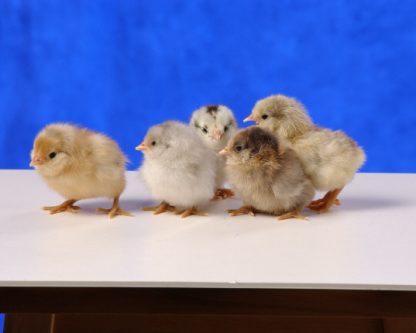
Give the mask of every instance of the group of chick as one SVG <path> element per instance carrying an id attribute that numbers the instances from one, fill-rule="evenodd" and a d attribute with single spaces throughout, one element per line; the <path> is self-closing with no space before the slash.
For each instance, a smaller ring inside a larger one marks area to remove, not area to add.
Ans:
<path id="1" fill-rule="evenodd" d="M 365 153 L 351 138 L 341 131 L 333 131 L 317 127 L 312 121 L 302 104 L 294 98 L 282 95 L 274 95 L 257 101 L 250 116 L 243 121 L 254 121 L 257 125 L 239 130 L 233 112 L 224 105 L 207 105 L 193 112 L 189 125 L 174 121 L 168 121 L 150 128 L 142 143 L 135 148 L 145 154 L 140 171 L 154 199 L 161 203 L 154 207 L 143 207 L 144 211 L 152 211 L 156 214 L 171 212 L 186 217 L 192 215 L 207 215 L 201 210 L 210 200 L 223 199 L 237 195 L 243 202 L 243 207 L 227 211 L 232 216 L 261 213 L 274 215 L 281 219 L 296 218 L 305 219 L 301 212 L 306 207 L 319 213 L 327 212 L 333 204 L 339 205 L 338 195 L 365 161 Z M 97 197 L 113 198 L 112 208 L 97 208 L 112 218 L 118 215 L 132 215 L 119 207 L 119 198 L 125 187 L 125 165 L 127 160 L 115 141 L 102 134 L 67 124 L 51 124 L 44 128 L 36 137 L 31 155 L 31 166 L 35 167 L 47 184 L 66 199 L 62 204 L 43 208 L 53 214 L 66 211 L 75 212 L 80 209 L 75 203 L 82 199 Z M 313 201 L 316 190 L 328 192 L 320 199 Z M 224 188 L 225 182 L 230 185 L 231 189 Z"/>

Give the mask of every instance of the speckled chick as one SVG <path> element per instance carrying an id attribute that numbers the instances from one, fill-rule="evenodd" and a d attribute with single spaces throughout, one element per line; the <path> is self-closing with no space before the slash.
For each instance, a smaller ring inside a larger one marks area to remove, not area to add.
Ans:
<path id="1" fill-rule="evenodd" d="M 88 198 L 103 197 L 113 198 L 113 206 L 109 209 L 98 208 L 97 211 L 107 213 L 111 219 L 118 215 L 132 215 L 119 207 L 119 198 L 125 187 L 125 165 L 127 160 L 115 141 L 104 135 L 87 129 L 68 124 L 56 123 L 47 126 L 41 130 L 35 139 L 33 149 L 31 153 L 31 166 L 37 170 L 49 187 L 67 199 L 63 204 L 42 208 L 52 214 L 66 211 L 75 212 L 80 209 L 73 204 L 79 200 Z"/>
<path id="2" fill-rule="evenodd" d="M 227 157 L 226 164 L 227 175 L 232 188 L 243 199 L 243 207 L 236 210 L 229 210 L 229 215 L 253 214 L 259 212 L 277 215 L 279 219 L 296 218 L 305 218 L 300 212 L 314 197 L 315 191 L 312 184 L 305 174 L 295 152 L 291 149 L 279 144 L 278 139 L 271 133 L 257 126 L 253 126 L 244 130 L 239 131 L 230 141 L 225 149 L 221 153 Z"/>
<path id="3" fill-rule="evenodd" d="M 270 130 L 280 138 L 285 139 L 297 154 L 303 166 L 304 170 L 317 190 L 328 191 L 323 198 L 312 202 L 308 207 L 320 213 L 328 211 L 333 204 L 339 204 L 337 197 L 345 185 L 350 182 L 357 171 L 365 161 L 366 157 L 363 149 L 358 146 L 356 142 L 341 131 L 332 131 L 328 129 L 320 128 L 314 125 L 302 104 L 295 99 L 282 95 L 274 95 L 258 101 L 253 108 L 252 113 L 245 121 L 255 121 L 260 127 Z"/>
<path id="4" fill-rule="evenodd" d="M 201 138 L 205 145 L 217 153 L 223 149 L 237 130 L 237 123 L 233 113 L 229 108 L 223 105 L 208 105 L 200 108 L 193 112 L 191 119 L 189 124 Z M 225 167 L 225 157 L 217 154 L 218 164 L 218 170 L 216 182 L 216 190 L 214 199 L 224 199 L 234 195 L 231 190 L 224 188 L 224 183 L 226 182 Z"/>
<path id="5" fill-rule="evenodd" d="M 204 205 L 213 197 L 217 170 L 217 158 L 214 152 L 201 142 L 201 138 L 189 127 L 184 124 L 172 120 L 150 128 L 143 142 L 135 149 L 144 152 L 144 160 L 140 170 L 147 185 L 153 197 L 161 202 L 157 207 L 146 207 L 142 210 L 152 211 L 156 214 L 168 211 L 176 212 L 184 217 L 191 215 L 206 215 L 206 213 L 198 211 L 198 207 Z"/>

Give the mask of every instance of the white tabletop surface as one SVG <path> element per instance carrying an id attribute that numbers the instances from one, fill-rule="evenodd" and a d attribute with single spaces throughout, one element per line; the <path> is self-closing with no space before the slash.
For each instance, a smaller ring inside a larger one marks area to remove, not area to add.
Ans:
<path id="1" fill-rule="evenodd" d="M 1 170 L 0 178 L 0 286 L 81 286 L 160 287 L 293 288 L 416 290 L 416 174 L 358 174 L 340 196 L 341 205 L 327 214 L 321 215 L 305 210 L 310 217 L 308 221 L 296 220 L 278 221 L 271 216 L 241 217 L 228 217 L 224 210 L 239 207 L 239 200 L 231 199 L 208 205 L 208 217 L 191 217 L 184 219 L 170 213 L 156 216 L 139 208 L 152 202 L 137 172 L 128 172 L 128 185 L 120 205 L 134 213 L 135 217 L 118 217 L 112 220 L 94 211 L 97 206 L 111 206 L 111 200 L 95 199 L 78 202 L 82 209 L 78 214 L 65 213 L 50 216 L 39 207 L 59 203 L 63 200 L 48 188 L 34 171 Z"/>

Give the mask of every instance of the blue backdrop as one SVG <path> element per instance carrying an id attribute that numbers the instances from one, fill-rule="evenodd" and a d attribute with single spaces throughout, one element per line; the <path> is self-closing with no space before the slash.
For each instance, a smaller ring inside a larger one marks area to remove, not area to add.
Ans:
<path id="1" fill-rule="evenodd" d="M 240 122 L 246 116 L 257 99 L 278 92 L 294 96 L 302 100 L 317 123 L 335 129 L 342 128 L 364 146 L 369 157 L 363 171 L 416 172 L 416 150 L 415 146 L 416 106 L 415 76 L 416 72 L 416 2 L 412 0 L 340 0 L 336 1 L 306 0 L 258 0 L 246 1 L 194 0 L 190 1 L 88 0 L 49 1 L 3 0 L 0 4 L 0 168 L 27 168 L 32 141 L 38 130 L 49 122 L 70 121 L 105 132 L 118 141 L 132 161 L 131 168 L 137 167 L 141 155 L 133 150 L 151 125 L 172 118 L 186 121 L 192 110 L 206 103 L 224 103 L 235 111 Z"/>

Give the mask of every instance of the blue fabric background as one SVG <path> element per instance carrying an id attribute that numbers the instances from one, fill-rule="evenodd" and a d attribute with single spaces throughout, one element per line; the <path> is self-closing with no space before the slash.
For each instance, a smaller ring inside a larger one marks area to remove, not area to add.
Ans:
<path id="1" fill-rule="evenodd" d="M 317 123 L 335 129 L 342 128 L 364 146 L 369 157 L 363 171 L 416 172 L 416 151 L 415 147 L 416 105 L 415 77 L 416 71 L 416 2 L 411 0 L 292 0 L 254 0 L 250 1 L 190 0 L 186 1 L 162 0 L 143 1 L 135 0 L 83 0 L 51 1 L 1 0 L 0 5 L 0 168 L 27 168 L 32 141 L 38 130 L 48 123 L 58 121 L 70 121 L 107 133 L 119 142 L 132 161 L 131 168 L 137 167 L 141 155 L 134 151 L 149 126 L 170 119 L 187 120 L 192 110 L 206 103 L 224 103 L 233 109 L 240 121 L 246 116 L 257 99 L 278 92 L 294 96 L 304 102 Z"/>
<path id="2" fill-rule="evenodd" d="M 187 120 L 192 110 L 206 103 L 224 103 L 233 109 L 240 121 L 249 114 L 256 99 L 278 92 L 298 97 L 306 106 L 317 123 L 335 129 L 342 128 L 364 146 L 369 157 L 363 171 L 416 172 L 415 128 L 416 124 L 416 94 L 414 81 L 416 70 L 416 2 L 409 0 L 340 0 L 336 1 L 304 0 L 258 0 L 246 1 L 194 0 L 190 1 L 86 0 L 50 1 L 2 0 L 0 4 L 0 168 L 27 168 L 32 141 L 38 130 L 48 123 L 58 121 L 69 121 L 105 132 L 118 141 L 132 161 L 130 168 L 138 167 L 140 157 L 133 149 L 140 142 L 149 126 L 168 119 Z"/>

